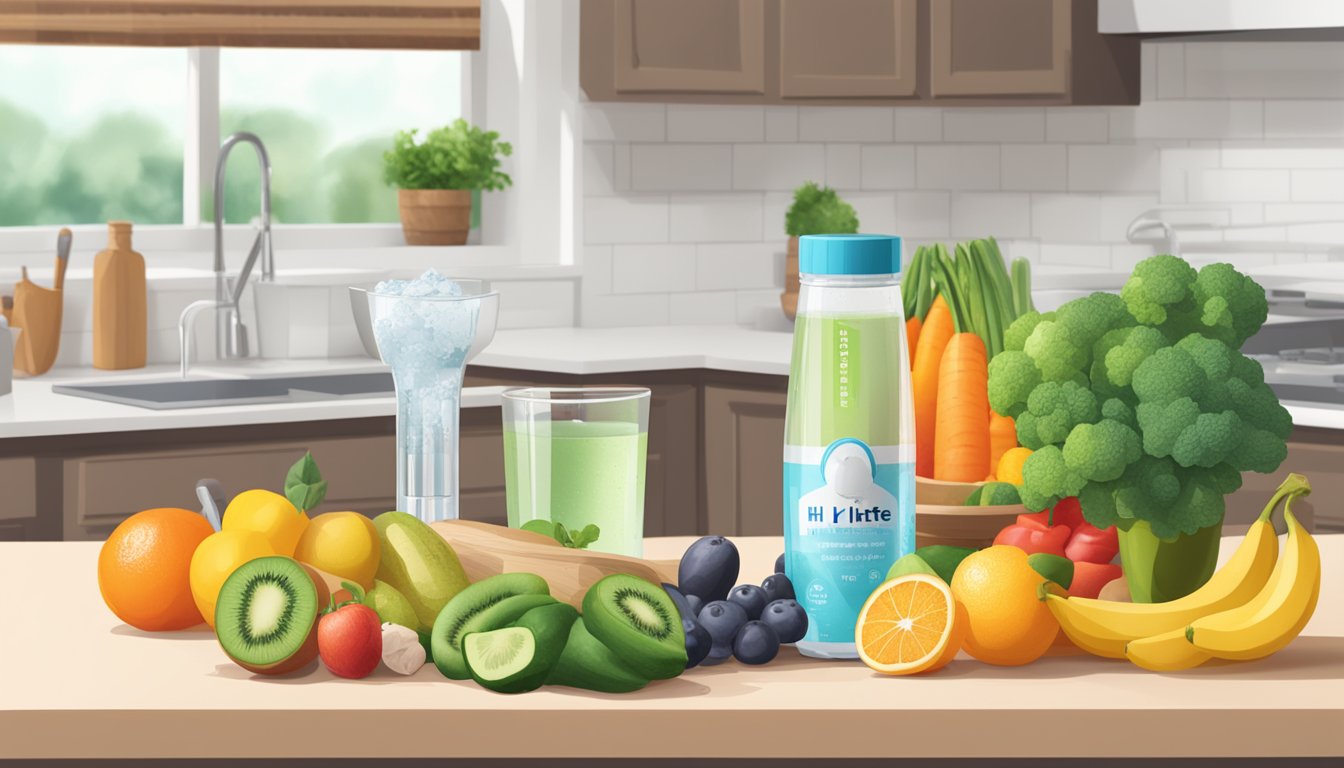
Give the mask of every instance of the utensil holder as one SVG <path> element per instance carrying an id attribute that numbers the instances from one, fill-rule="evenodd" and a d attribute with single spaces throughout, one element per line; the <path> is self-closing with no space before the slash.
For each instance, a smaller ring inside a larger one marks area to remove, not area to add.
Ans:
<path id="1" fill-rule="evenodd" d="M 50 369 L 55 361 L 60 343 L 63 302 L 63 291 L 41 287 L 28 280 L 26 276 L 15 285 L 11 326 L 21 330 L 14 352 L 14 369 L 30 376 L 40 375 Z"/>

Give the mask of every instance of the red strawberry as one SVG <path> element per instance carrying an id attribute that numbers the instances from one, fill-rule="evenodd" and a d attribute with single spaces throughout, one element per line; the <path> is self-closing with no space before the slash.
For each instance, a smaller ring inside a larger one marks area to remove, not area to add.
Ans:
<path id="1" fill-rule="evenodd" d="M 353 602 L 344 604 L 321 617 L 317 630 L 318 649 L 321 660 L 333 674 L 345 678 L 358 679 L 366 677 L 373 672 L 381 660 L 382 650 L 381 622 L 376 612 L 368 606 Z M 362 590 L 343 584 L 360 598 Z"/>

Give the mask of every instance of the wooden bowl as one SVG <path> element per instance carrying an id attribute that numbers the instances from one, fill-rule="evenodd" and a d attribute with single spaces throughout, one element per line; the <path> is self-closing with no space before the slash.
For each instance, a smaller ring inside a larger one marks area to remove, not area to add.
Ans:
<path id="1" fill-rule="evenodd" d="M 916 503 L 916 547 L 938 544 L 981 548 L 991 545 L 996 535 L 1006 526 L 1014 522 L 1019 514 L 1025 514 L 1028 510 L 1022 505 L 975 506 Z"/>
<path id="2" fill-rule="evenodd" d="M 962 505 L 974 490 L 984 485 L 984 482 L 961 482 L 937 480 L 916 476 L 916 504 L 948 505 L 953 506 Z"/>

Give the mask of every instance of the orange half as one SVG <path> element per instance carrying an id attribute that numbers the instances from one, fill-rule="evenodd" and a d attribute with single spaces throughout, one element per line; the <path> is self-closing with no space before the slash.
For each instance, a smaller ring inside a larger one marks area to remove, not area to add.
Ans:
<path id="1" fill-rule="evenodd" d="M 904 575 L 883 583 L 869 596 L 858 617 L 855 633 L 859 656 L 871 669 L 885 674 L 902 675 L 936 670 L 949 663 L 959 650 L 966 625 L 965 612 L 956 602 L 949 586 L 936 576 L 916 573 Z"/>

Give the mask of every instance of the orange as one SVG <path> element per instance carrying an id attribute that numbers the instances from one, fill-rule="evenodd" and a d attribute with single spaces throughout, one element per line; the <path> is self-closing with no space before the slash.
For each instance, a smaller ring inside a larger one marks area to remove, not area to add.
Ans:
<path id="1" fill-rule="evenodd" d="M 957 601 L 965 606 L 969 620 L 963 647 L 973 657 L 984 662 L 999 665 L 1021 665 L 1036 660 L 1052 645 L 1060 627 L 1044 602 L 1038 599 L 1037 588 L 1045 579 L 1028 565 L 1027 554 L 1016 546 L 996 545 L 970 555 L 961 562 L 952 579 L 951 590 Z"/>
<path id="2" fill-rule="evenodd" d="M 241 492 L 230 501 L 223 515 L 222 531 L 250 531 L 262 534 L 268 539 L 274 554 L 292 557 L 299 541 L 310 521 L 306 514 L 300 511 L 284 496 L 267 490 L 255 489 Z"/>
<path id="3" fill-rule="evenodd" d="M 948 664 L 961 648 L 966 622 L 965 609 L 958 606 L 949 587 L 938 577 L 921 573 L 911 573 L 886 581 L 870 595 L 859 614 L 855 631 L 859 656 L 870 668 L 885 674 L 902 675 L 936 670 Z"/>
<path id="4" fill-rule="evenodd" d="M 1022 469 L 1026 460 L 1032 453 L 1031 449 L 1023 447 L 1016 447 L 1004 452 L 993 475 L 1000 481 L 1019 486 L 1023 485 Z"/>
<path id="5" fill-rule="evenodd" d="M 178 508 L 157 508 L 138 512 L 120 523 L 102 546 L 98 560 L 98 582 L 101 595 L 111 611 L 126 624 L 147 631 L 179 630 L 198 625 L 202 620 L 190 588 L 189 574 L 192 557 L 198 545 L 214 532 L 210 524 L 200 513 Z"/>

